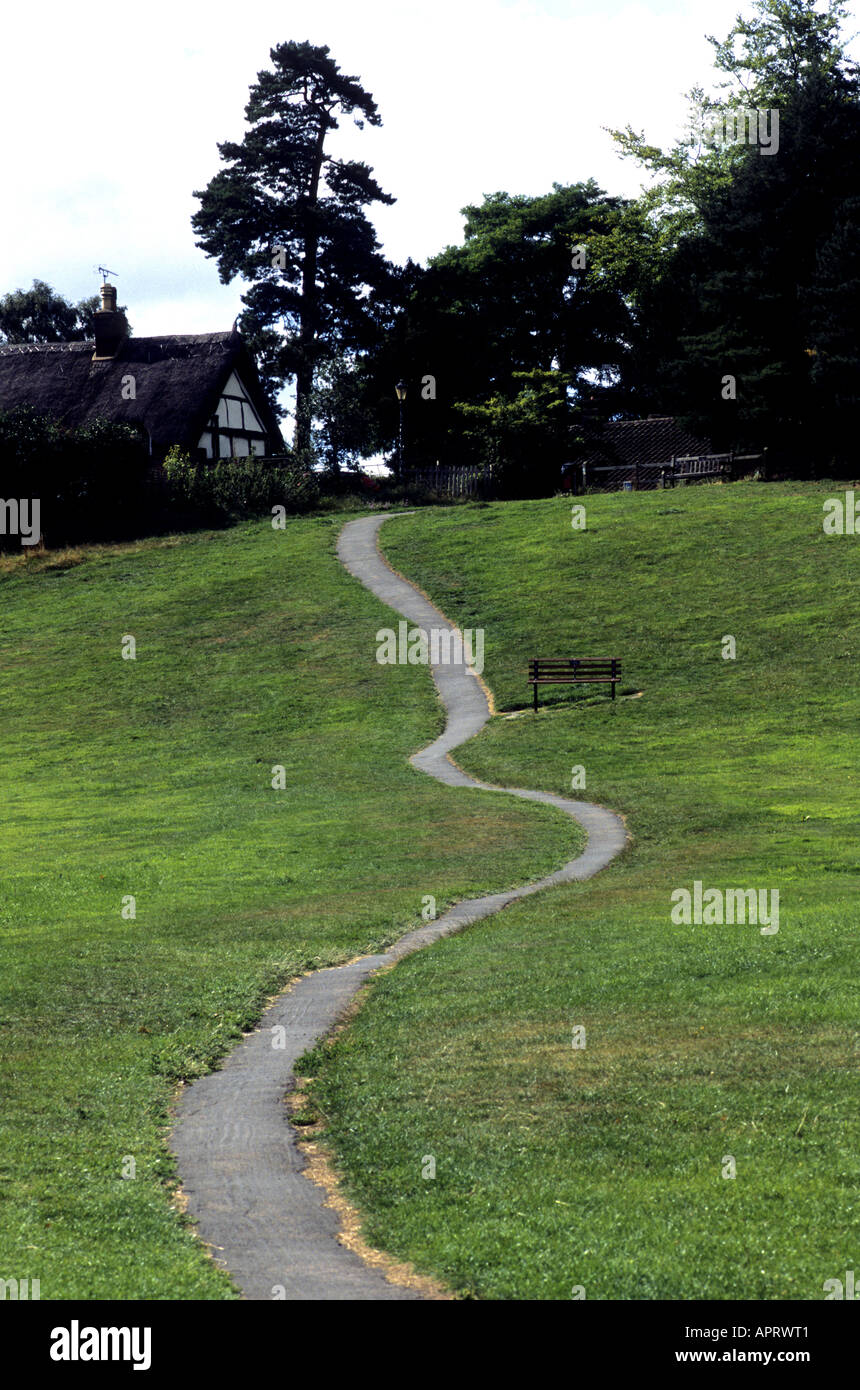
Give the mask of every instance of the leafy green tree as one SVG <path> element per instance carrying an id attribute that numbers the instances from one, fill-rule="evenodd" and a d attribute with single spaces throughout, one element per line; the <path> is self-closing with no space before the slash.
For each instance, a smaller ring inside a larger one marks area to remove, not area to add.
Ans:
<path id="1" fill-rule="evenodd" d="M 333 475 L 355 467 L 361 459 L 384 449 L 374 412 L 367 407 L 368 381 L 366 367 L 361 359 L 335 358 L 319 366 L 313 397 L 314 437 L 317 455 Z"/>
<path id="2" fill-rule="evenodd" d="M 8 344 L 81 341 L 94 337 L 94 315 L 100 304 L 99 296 L 94 296 L 74 304 L 59 294 L 46 281 L 35 279 L 30 290 L 17 289 L 0 298 L 0 340 Z"/>
<path id="3" fill-rule="evenodd" d="M 724 41 L 708 36 L 715 53 L 715 67 L 727 75 L 720 86 L 737 105 L 744 101 L 754 109 L 774 108 L 789 102 L 808 88 L 810 81 L 820 81 L 833 92 L 840 90 L 846 67 L 850 66 L 841 32 L 850 10 L 838 0 L 827 0 L 822 8 L 818 0 L 757 0 L 749 17 L 739 16 Z"/>
<path id="4" fill-rule="evenodd" d="M 829 0 L 824 10 L 817 9 L 818 0 L 756 0 L 751 17 L 739 16 L 724 41 L 707 35 L 714 52 L 714 67 L 724 75 L 716 84 L 716 93 L 709 96 L 701 86 L 689 92 L 688 130 L 683 137 L 667 150 L 651 144 L 643 133 L 630 128 L 609 131 L 624 156 L 634 159 L 654 176 L 654 182 L 638 202 L 641 210 L 660 221 L 660 244 L 665 250 L 677 246 L 685 233 L 699 231 L 703 204 L 730 185 L 733 175 L 749 154 L 742 142 L 709 139 L 710 124 L 716 114 L 778 110 L 804 91 L 811 80 L 825 83 L 833 91 L 841 85 L 848 62 L 839 32 L 848 12 L 838 0 Z"/>
<path id="5" fill-rule="evenodd" d="M 555 185 L 550 193 L 537 197 L 494 193 L 478 206 L 466 207 L 465 242 L 433 257 L 425 271 L 411 266 L 400 281 L 404 308 L 391 325 L 379 350 L 373 354 L 371 378 L 383 418 L 396 430 L 395 382 L 402 376 L 409 387 L 406 410 L 406 463 L 485 457 L 478 435 L 481 419 L 489 427 L 508 401 L 517 412 L 526 409 L 522 373 L 539 373 L 555 378 L 554 390 L 575 403 L 581 395 L 609 390 L 623 352 L 630 319 L 621 295 L 594 264 L 593 247 L 618 224 L 624 202 L 606 196 L 593 181 L 569 186 Z M 538 457 L 522 451 L 518 466 L 541 475 Z"/>
<path id="6" fill-rule="evenodd" d="M 644 238 L 625 269 L 635 309 L 634 360 L 652 407 L 681 415 L 722 445 L 768 446 L 788 469 L 809 471 L 834 425 L 833 373 L 824 339 L 840 340 L 842 362 L 850 361 L 850 326 L 841 315 L 837 278 L 841 263 L 850 281 L 844 229 L 852 224 L 851 208 L 860 191 L 860 108 L 856 70 L 847 62 L 838 29 L 845 10 L 834 2 L 821 11 L 809 0 L 757 0 L 752 17 L 738 20 L 724 43 L 713 39 L 717 68 L 725 74 L 723 110 L 778 112 L 778 145 L 766 156 L 755 142 L 695 149 L 692 135 L 664 154 L 627 132 L 618 136 L 623 147 L 658 175 L 658 184 L 640 204 L 639 217 L 661 228 L 658 237 Z M 707 118 L 720 103 L 696 93 L 697 120 Z M 640 271 L 650 256 L 657 271 L 649 278 Z"/>
<path id="7" fill-rule="evenodd" d="M 320 363 L 341 353 L 365 351 L 374 341 L 374 319 L 368 303 L 369 291 L 384 287 L 389 272 L 365 209 L 375 203 L 390 204 L 395 200 L 381 190 L 366 163 L 337 158 L 327 147 L 342 118 L 351 117 L 357 126 L 382 124 L 374 101 L 354 76 L 343 75 L 327 47 L 289 41 L 271 50 L 272 70 L 259 72 L 245 110 L 249 127 L 241 143 L 225 142 L 217 146 L 225 166 L 196 194 L 201 206 L 191 220 L 200 247 L 217 261 L 222 283 L 239 276 L 250 282 L 242 324 L 262 358 L 263 375 L 270 385 L 294 377 L 296 385 L 295 449 L 303 456 L 311 450 L 314 376 Z"/>
<path id="8" fill-rule="evenodd" d="M 551 493 L 559 484 L 561 466 L 570 455 L 573 418 L 578 412 L 571 408 L 562 376 L 558 372 L 533 370 L 513 373 L 516 390 L 515 396 L 494 395 L 479 404 L 457 403 L 453 409 L 462 417 L 464 436 L 473 443 L 475 458 L 492 471 L 494 482 L 502 495 L 511 496 L 537 491 Z"/>

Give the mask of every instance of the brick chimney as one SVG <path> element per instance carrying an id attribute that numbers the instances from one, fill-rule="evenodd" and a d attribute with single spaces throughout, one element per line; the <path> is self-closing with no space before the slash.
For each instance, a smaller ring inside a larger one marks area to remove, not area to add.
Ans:
<path id="1" fill-rule="evenodd" d="M 101 308 L 95 313 L 95 350 L 92 360 L 108 360 L 114 357 L 127 336 L 128 324 L 124 314 L 117 310 L 116 297 L 117 292 L 114 286 L 106 283 L 101 286 Z"/>

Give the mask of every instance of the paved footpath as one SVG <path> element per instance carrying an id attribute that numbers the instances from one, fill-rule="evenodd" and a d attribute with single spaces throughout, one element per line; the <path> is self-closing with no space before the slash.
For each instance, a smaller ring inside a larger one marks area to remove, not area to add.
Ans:
<path id="1" fill-rule="evenodd" d="M 485 689 L 461 661 L 432 667 L 432 674 L 448 716 L 444 734 L 410 760 L 415 766 L 448 785 L 472 787 L 554 805 L 584 826 L 589 839 L 582 854 L 545 878 L 517 889 L 459 903 L 438 919 L 406 934 L 386 952 L 305 976 L 281 995 L 217 1071 L 196 1081 L 182 1092 L 171 1142 L 190 1213 L 197 1221 L 200 1235 L 249 1300 L 414 1300 L 422 1295 L 391 1283 L 337 1241 L 337 1213 L 324 1206 L 325 1192 L 303 1175 L 304 1160 L 287 1117 L 283 1096 L 292 1089 L 295 1061 L 331 1029 L 361 986 L 374 971 L 544 888 L 591 877 L 610 862 L 627 843 L 622 819 L 602 807 L 538 791 L 498 788 L 473 779 L 449 762 L 448 753 L 478 732 L 490 715 Z M 384 562 L 377 547 L 378 530 L 389 514 L 358 519 L 345 525 L 338 540 L 338 556 L 351 574 L 416 628 L 457 631 L 422 594 Z M 272 1047 L 274 1026 L 285 1029 L 286 1048 Z"/>

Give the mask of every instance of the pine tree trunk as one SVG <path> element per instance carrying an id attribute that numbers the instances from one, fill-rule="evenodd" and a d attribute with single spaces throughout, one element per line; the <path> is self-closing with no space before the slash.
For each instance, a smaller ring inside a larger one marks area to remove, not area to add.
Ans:
<path id="1" fill-rule="evenodd" d="M 296 372 L 296 410 L 293 446 L 295 453 L 308 456 L 311 446 L 311 431 L 312 423 L 311 398 L 313 387 L 313 368 L 311 364 L 303 362 Z"/>
<path id="2" fill-rule="evenodd" d="M 320 122 L 314 161 L 308 189 L 309 226 L 306 233 L 302 269 L 302 292 L 300 314 L 300 362 L 296 376 L 296 417 L 294 439 L 294 451 L 308 457 L 311 447 L 312 413 L 312 396 L 315 372 L 315 351 L 318 323 L 316 279 L 319 237 L 315 218 L 324 153 L 324 143 L 327 126 L 327 113 L 323 113 Z"/>

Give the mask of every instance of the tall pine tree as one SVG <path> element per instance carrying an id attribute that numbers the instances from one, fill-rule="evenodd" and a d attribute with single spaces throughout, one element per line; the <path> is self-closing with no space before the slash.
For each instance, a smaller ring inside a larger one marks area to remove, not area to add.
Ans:
<path id="1" fill-rule="evenodd" d="M 343 117 L 351 117 L 357 126 L 382 124 L 374 101 L 354 76 L 343 75 L 326 47 L 288 41 L 271 50 L 272 70 L 259 72 L 245 110 L 249 128 L 241 143 L 225 142 L 217 146 L 225 166 L 196 194 L 201 206 L 191 220 L 200 248 L 216 259 L 223 284 L 239 275 L 252 284 L 243 299 L 242 327 L 260 356 L 263 375 L 271 390 L 288 378 L 296 380 L 295 450 L 308 457 L 311 449 L 314 381 L 320 362 L 367 348 L 374 338 L 374 321 L 368 300 L 369 291 L 385 286 L 389 272 L 365 209 L 375 203 L 390 204 L 395 200 L 381 190 L 365 163 L 336 158 L 327 145 Z"/>

